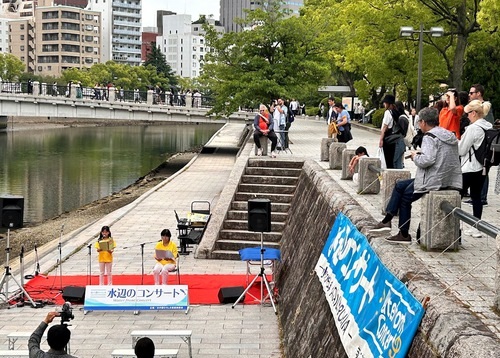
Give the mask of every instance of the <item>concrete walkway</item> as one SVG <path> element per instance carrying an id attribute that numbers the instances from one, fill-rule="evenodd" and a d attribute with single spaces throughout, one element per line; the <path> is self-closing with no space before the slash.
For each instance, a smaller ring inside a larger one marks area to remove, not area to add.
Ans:
<path id="1" fill-rule="evenodd" d="M 213 358 L 234 357 L 264 358 L 281 357 L 278 322 L 270 306 L 250 305 L 239 305 L 233 310 L 230 305 L 216 305 L 193 306 L 187 316 L 183 312 L 145 311 L 135 316 L 131 311 L 93 312 L 86 315 L 76 309 L 71 343 L 72 353 L 81 358 L 108 357 L 114 348 L 129 348 L 131 343 L 130 331 L 136 329 L 189 329 L 193 331 L 193 353 L 195 357 Z M 139 273 L 141 269 L 140 244 L 158 239 L 161 229 L 168 228 L 175 233 L 176 221 L 173 210 L 185 214 L 193 200 L 206 200 L 212 202 L 212 211 L 235 163 L 235 156 L 224 154 L 201 154 L 181 171 L 145 194 L 134 202 L 79 230 L 64 235 L 62 239 L 62 257 L 70 256 L 63 264 L 63 274 L 87 274 L 89 259 L 87 244 L 94 241 L 102 225 L 110 225 L 118 246 L 115 252 L 114 275 Z M 454 295 L 466 304 L 500 337 L 500 320 L 491 310 L 493 295 L 496 263 L 494 255 L 487 259 L 495 250 L 495 240 L 485 237 L 477 239 L 464 235 L 461 252 L 440 254 L 422 251 L 415 243 L 407 248 L 446 285 L 450 285 Z M 326 126 L 323 120 L 298 117 L 291 128 L 290 135 L 293 154 L 281 152 L 277 158 L 309 158 L 319 161 L 321 138 L 326 137 Z M 0 319 L 0 334 L 3 350 L 7 348 L 6 335 L 11 332 L 32 331 L 53 307 L 38 309 L 25 307 L 3 310 Z M 240 261 L 220 261 L 195 259 L 192 254 L 181 259 L 181 273 L 245 273 L 245 264 Z M 330 175 L 379 221 L 382 217 L 380 195 L 358 195 L 351 181 L 340 181 L 340 171 L 327 170 Z M 349 149 L 364 145 L 372 156 L 376 153 L 378 134 L 354 127 L 352 132 L 355 139 L 348 144 Z M 496 167 L 490 175 L 489 206 L 485 208 L 484 219 L 499 228 L 500 222 L 497 210 L 500 199 L 493 192 Z M 40 249 L 42 272 L 55 266 L 59 255 L 56 240 Z M 186 344 L 174 339 L 165 339 L 160 347 L 180 348 L 179 357 L 188 357 Z M 153 245 L 145 245 L 146 273 L 150 274 L 153 263 L 148 259 Z M 413 210 L 412 230 L 417 229 L 419 206 L 418 201 Z M 240 153 L 244 156 L 253 156 L 252 145 L 247 145 Z M 93 274 L 98 272 L 97 259 L 92 252 L 91 262 Z M 406 161 L 407 168 L 414 173 L 415 167 L 411 161 Z M 26 349 L 26 342 L 18 342 L 15 349 Z M 323 167 L 328 168 L 328 162 L 320 162 Z M 28 254 L 26 262 L 34 259 Z M 474 267 L 472 274 L 466 273 Z"/>

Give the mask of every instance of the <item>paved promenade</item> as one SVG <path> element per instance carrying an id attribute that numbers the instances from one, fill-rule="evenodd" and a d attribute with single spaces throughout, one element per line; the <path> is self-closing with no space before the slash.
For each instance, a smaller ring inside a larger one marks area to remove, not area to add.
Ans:
<path id="1" fill-rule="evenodd" d="M 109 357 L 114 348 L 129 348 L 131 343 L 130 331 L 136 329 L 189 329 L 193 331 L 193 353 L 195 357 L 214 358 L 218 357 L 281 358 L 278 322 L 270 306 L 250 305 L 239 305 L 233 310 L 230 305 L 213 305 L 193 306 L 187 315 L 182 312 L 144 311 L 138 316 L 129 311 L 103 311 L 84 314 L 75 307 L 71 345 L 72 353 L 80 358 Z M 132 203 L 81 229 L 62 235 L 62 255 L 69 258 L 63 263 L 63 275 L 87 274 L 89 259 L 87 244 L 95 241 L 94 237 L 103 225 L 110 225 L 118 246 L 115 252 L 114 275 L 141 273 L 140 244 L 158 239 L 162 228 L 170 228 L 176 241 L 176 221 L 173 210 L 182 213 L 188 212 L 191 200 L 209 200 L 214 210 L 218 198 L 229 176 L 236 158 L 232 155 L 220 154 L 201 154 L 182 170 Z M 487 237 L 476 238 L 464 234 L 461 252 L 443 254 L 423 251 L 415 244 L 405 246 L 443 282 L 457 298 L 461 300 L 500 337 L 500 318 L 491 312 L 494 292 L 495 266 L 495 240 Z M 281 152 L 277 158 L 309 158 L 319 161 L 321 139 L 327 135 L 325 121 L 300 117 L 293 124 L 290 134 L 292 154 Z M 53 307 L 38 309 L 24 307 L 3 310 L 0 319 L 0 346 L 7 349 L 6 335 L 11 332 L 32 331 Z M 240 261 L 222 261 L 195 259 L 192 254 L 181 258 L 181 273 L 214 274 L 245 273 L 245 264 Z M 381 217 L 381 195 L 357 195 L 352 181 L 340 181 L 340 170 L 327 170 L 330 175 L 379 221 Z M 364 145 L 372 156 L 376 153 L 378 134 L 353 127 L 354 140 L 348 144 L 349 149 Z M 498 210 L 500 201 L 493 191 L 496 167 L 490 175 L 489 206 L 485 208 L 484 219 L 500 228 Z M 42 272 L 48 271 L 56 265 L 58 257 L 58 239 L 39 249 Z M 161 345 L 180 349 L 179 357 L 187 357 L 187 345 L 174 339 L 165 339 Z M 151 274 L 152 263 L 148 258 L 153 247 L 146 245 L 146 273 Z M 419 205 L 418 201 L 414 207 L 413 232 L 418 224 Z M 253 147 L 250 143 L 242 151 L 242 156 L 253 156 Z M 94 276 L 98 271 L 97 260 L 93 252 L 91 263 Z M 411 172 L 416 172 L 413 163 L 407 160 L 405 164 Z M 15 349 L 26 349 L 25 342 L 18 342 Z M 328 162 L 319 162 L 323 167 L 328 168 Z M 26 257 L 26 263 L 33 259 L 31 254 Z M 15 276 L 17 266 L 12 265 Z M 464 204 L 466 211 L 471 208 Z"/>

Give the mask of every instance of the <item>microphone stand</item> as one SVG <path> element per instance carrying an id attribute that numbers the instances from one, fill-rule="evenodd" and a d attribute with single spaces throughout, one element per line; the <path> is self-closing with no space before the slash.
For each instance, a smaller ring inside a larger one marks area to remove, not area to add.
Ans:
<path id="1" fill-rule="evenodd" d="M 58 245 L 59 257 L 58 261 L 59 265 L 60 286 L 60 288 L 59 293 L 54 296 L 54 299 L 58 297 L 59 295 L 63 293 L 63 281 L 62 277 L 63 273 L 62 268 L 62 237 L 64 228 L 64 224 L 62 224 L 60 232 L 60 236 Z"/>
<path id="2" fill-rule="evenodd" d="M 144 247 L 146 244 L 150 244 L 158 242 L 156 241 L 151 241 L 153 242 L 148 242 L 140 243 L 141 261 L 141 285 L 145 284 L 144 283 Z M 123 247 L 123 249 L 127 249 L 131 247 L 129 246 L 127 247 Z"/>
<path id="3" fill-rule="evenodd" d="M 91 243 L 87 245 L 88 251 L 88 258 L 89 256 L 88 263 L 88 279 L 87 281 L 89 285 L 92 285 L 91 265 L 91 251 L 92 243 Z"/>

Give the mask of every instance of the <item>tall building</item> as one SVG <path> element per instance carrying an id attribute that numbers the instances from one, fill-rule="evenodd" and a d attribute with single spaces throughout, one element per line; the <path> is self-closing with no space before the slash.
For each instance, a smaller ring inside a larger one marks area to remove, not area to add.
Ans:
<path id="1" fill-rule="evenodd" d="M 47 7 L 36 7 L 35 12 L 35 41 L 36 45 L 35 56 L 35 74 L 60 75 L 65 69 L 74 68 L 84 68 L 100 62 L 100 50 L 101 28 L 100 13 L 68 6 L 51 6 Z"/>
<path id="2" fill-rule="evenodd" d="M 188 78 L 194 78 L 199 76 L 202 70 L 204 56 L 209 50 L 206 45 L 202 26 L 204 22 L 214 25 L 217 31 L 223 32 L 223 28 L 219 22 L 213 19 L 207 19 L 203 16 L 195 22 L 191 22 L 191 15 L 183 14 L 181 15 L 164 15 L 162 20 L 163 22 L 163 31 L 157 38 L 157 45 L 166 57 L 167 62 L 175 73 L 177 75 Z"/>
<path id="3" fill-rule="evenodd" d="M 246 19 L 246 14 L 244 10 L 254 10 L 258 8 L 264 8 L 268 1 L 264 0 L 220 0 L 220 20 L 222 23 L 226 32 L 238 32 L 243 30 L 243 28 L 234 22 L 236 18 Z M 298 15 L 299 9 L 303 6 L 304 2 L 303 0 L 297 0 L 293 1 L 284 1 L 283 7 L 292 10 L 292 15 Z"/>
<path id="4" fill-rule="evenodd" d="M 142 47 L 141 34 L 142 7 L 141 0 L 93 0 L 88 3 L 88 10 L 99 11 L 102 15 L 101 19 L 102 25 L 102 50 L 101 61 L 105 62 L 112 60 L 119 63 L 133 65 L 140 65 L 141 61 L 141 45 Z"/>
<path id="5" fill-rule="evenodd" d="M 9 45 L 10 31 L 9 22 L 22 19 L 25 26 L 26 33 L 23 35 L 27 36 L 29 32 L 27 31 L 28 27 L 28 22 L 24 21 L 27 19 L 32 19 L 33 17 L 34 2 L 30 0 L 2 0 L 0 4 L 0 53 L 10 53 Z M 26 60 L 27 51 L 23 51 Z M 27 71 L 29 68 L 27 65 Z"/>
<path id="6" fill-rule="evenodd" d="M 142 32 L 142 36 L 141 57 L 141 61 L 144 62 L 147 60 L 147 57 L 150 52 L 151 54 L 153 43 L 156 43 L 158 34 L 158 32 L 157 28 L 153 27 L 145 27 Z"/>

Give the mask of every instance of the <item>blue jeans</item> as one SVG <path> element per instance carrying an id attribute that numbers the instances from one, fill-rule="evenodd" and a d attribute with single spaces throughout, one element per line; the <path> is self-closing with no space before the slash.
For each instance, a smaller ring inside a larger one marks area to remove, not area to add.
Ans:
<path id="1" fill-rule="evenodd" d="M 403 156 L 406 148 L 405 145 L 404 140 L 399 140 L 395 145 L 395 149 L 393 161 L 393 165 L 394 169 L 403 169 L 404 167 Z"/>
<path id="2" fill-rule="evenodd" d="M 386 212 L 394 216 L 399 213 L 399 229 L 405 236 L 409 232 L 410 224 L 412 203 L 422 197 L 426 193 L 414 193 L 414 179 L 410 179 L 406 180 L 402 180 L 397 182 L 394 188 L 390 199 L 386 208 Z"/>

